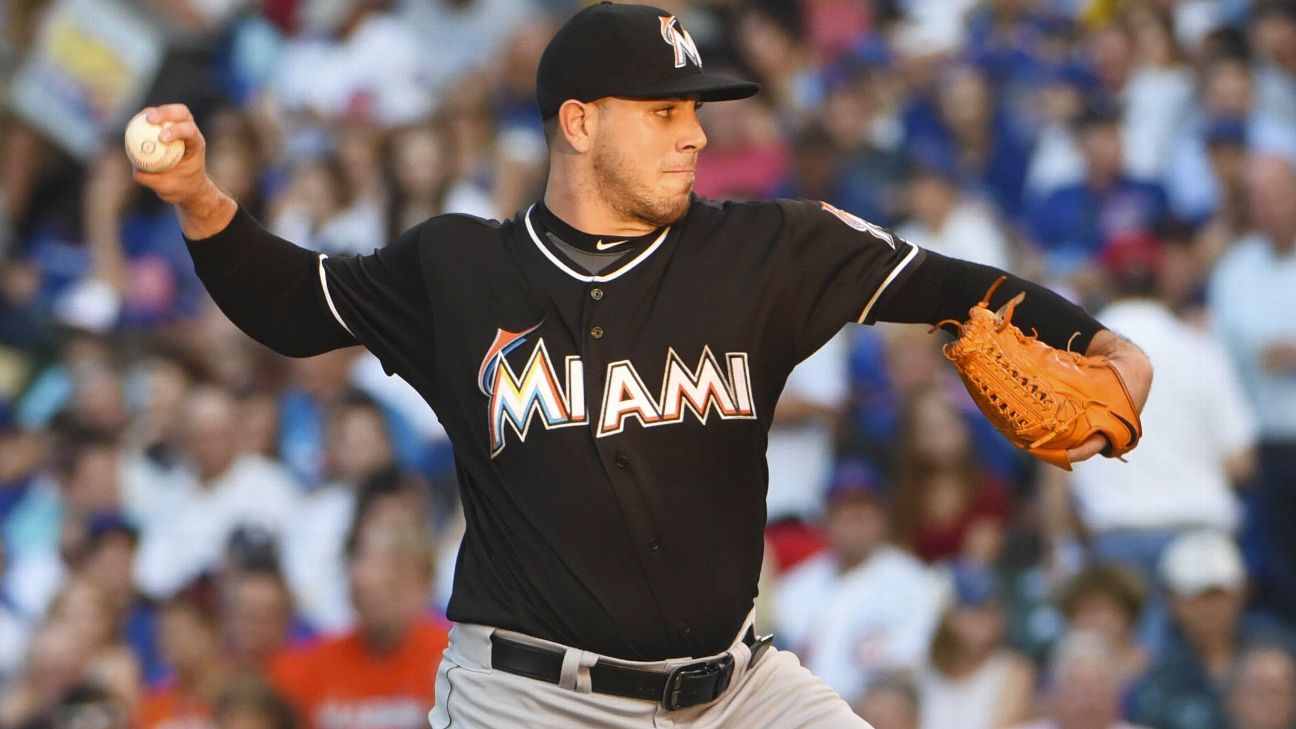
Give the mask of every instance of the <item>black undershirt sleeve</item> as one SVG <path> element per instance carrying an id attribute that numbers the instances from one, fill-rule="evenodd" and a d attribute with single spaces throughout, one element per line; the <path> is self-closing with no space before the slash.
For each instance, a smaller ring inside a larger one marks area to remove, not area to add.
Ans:
<path id="1" fill-rule="evenodd" d="M 221 311 L 246 334 L 280 354 L 295 357 L 307 357 L 358 343 L 334 318 L 324 297 L 319 275 L 319 254 L 299 247 L 268 232 L 240 207 L 230 224 L 222 231 L 208 238 L 197 240 L 185 238 L 197 274 Z"/>
<path id="2" fill-rule="evenodd" d="M 1015 311 L 1012 322 L 1026 333 L 1038 332 L 1039 339 L 1053 347 L 1085 353 L 1094 335 L 1104 327 L 1080 307 L 1047 288 L 993 267 L 944 256 L 927 250 L 925 259 L 898 287 L 886 292 L 875 308 L 877 321 L 934 324 L 945 319 L 966 320 L 969 309 L 976 305 L 1000 276 L 1007 276 L 1007 280 L 996 290 L 990 302 L 990 309 L 996 310 L 1019 292 L 1026 292 L 1025 298 Z"/>

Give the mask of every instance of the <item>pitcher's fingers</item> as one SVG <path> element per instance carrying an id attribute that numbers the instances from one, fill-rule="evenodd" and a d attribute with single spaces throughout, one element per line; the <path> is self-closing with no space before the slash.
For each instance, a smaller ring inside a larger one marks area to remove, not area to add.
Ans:
<path id="1" fill-rule="evenodd" d="M 135 181 L 148 187 L 153 188 L 155 184 L 163 178 L 166 173 L 153 173 L 145 172 L 136 168 L 132 168 L 133 172 L 132 176 Z"/>
<path id="2" fill-rule="evenodd" d="M 168 187 L 175 186 L 171 179 L 173 169 L 152 173 L 140 170 L 132 167 L 133 172 L 132 176 L 135 181 L 158 192 L 159 186 Z"/>
<path id="3" fill-rule="evenodd" d="M 150 107 L 146 109 L 146 118 L 153 123 L 159 123 L 167 121 L 175 122 L 192 121 L 192 114 L 187 105 L 180 103 L 174 103 L 172 104 L 166 104 L 155 107 Z"/>
<path id="4" fill-rule="evenodd" d="M 159 140 L 165 143 L 176 140 L 184 140 L 187 145 L 192 146 L 201 140 L 201 134 L 196 124 L 191 121 L 183 121 L 174 123 L 160 131 L 158 135 Z"/>
<path id="5" fill-rule="evenodd" d="M 1072 463 L 1086 460 L 1098 454 L 1106 447 L 1107 443 L 1106 438 L 1099 434 L 1095 434 L 1080 445 L 1067 451 L 1068 458 Z"/>

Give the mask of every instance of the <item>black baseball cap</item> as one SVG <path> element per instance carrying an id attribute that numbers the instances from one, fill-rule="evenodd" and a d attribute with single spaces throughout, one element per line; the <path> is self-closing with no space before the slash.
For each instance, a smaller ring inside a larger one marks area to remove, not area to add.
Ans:
<path id="1" fill-rule="evenodd" d="M 703 101 L 724 101 L 750 97 L 759 91 L 759 84 L 703 72 L 701 58 L 693 41 L 676 16 L 664 10 L 648 6 L 603 2 L 583 9 L 568 20 L 556 33 L 543 52 L 537 71 L 537 99 L 541 116 L 546 119 L 555 115 L 566 100 L 575 99 L 584 102 L 610 96 L 643 99 L 695 97 Z"/>

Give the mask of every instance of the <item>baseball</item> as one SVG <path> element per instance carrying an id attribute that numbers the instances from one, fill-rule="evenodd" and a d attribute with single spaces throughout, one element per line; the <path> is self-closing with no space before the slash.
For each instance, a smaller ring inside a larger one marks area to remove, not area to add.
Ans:
<path id="1" fill-rule="evenodd" d="M 185 150 L 185 144 L 181 139 L 163 143 L 157 136 L 170 122 L 159 125 L 147 121 L 144 112 L 139 112 L 127 125 L 125 131 L 125 147 L 128 157 L 135 168 L 145 172 L 161 172 L 169 169 L 179 162 Z"/>

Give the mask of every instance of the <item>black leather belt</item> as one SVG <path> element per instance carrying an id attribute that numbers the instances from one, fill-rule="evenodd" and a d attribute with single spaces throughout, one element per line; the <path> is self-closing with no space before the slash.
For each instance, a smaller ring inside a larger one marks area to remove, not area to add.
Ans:
<path id="1" fill-rule="evenodd" d="M 653 671 L 632 668 L 600 660 L 590 667 L 591 690 L 595 692 L 659 702 L 668 711 L 712 702 L 728 688 L 734 668 L 733 656 L 727 652 L 721 656 L 684 665 L 669 671 Z M 561 649 L 523 643 L 492 633 L 492 667 L 506 672 L 556 684 L 560 682 L 564 653 Z M 753 665 L 771 644 L 772 635 L 757 636 L 750 627 L 742 639 L 753 655 L 748 665 Z"/>

